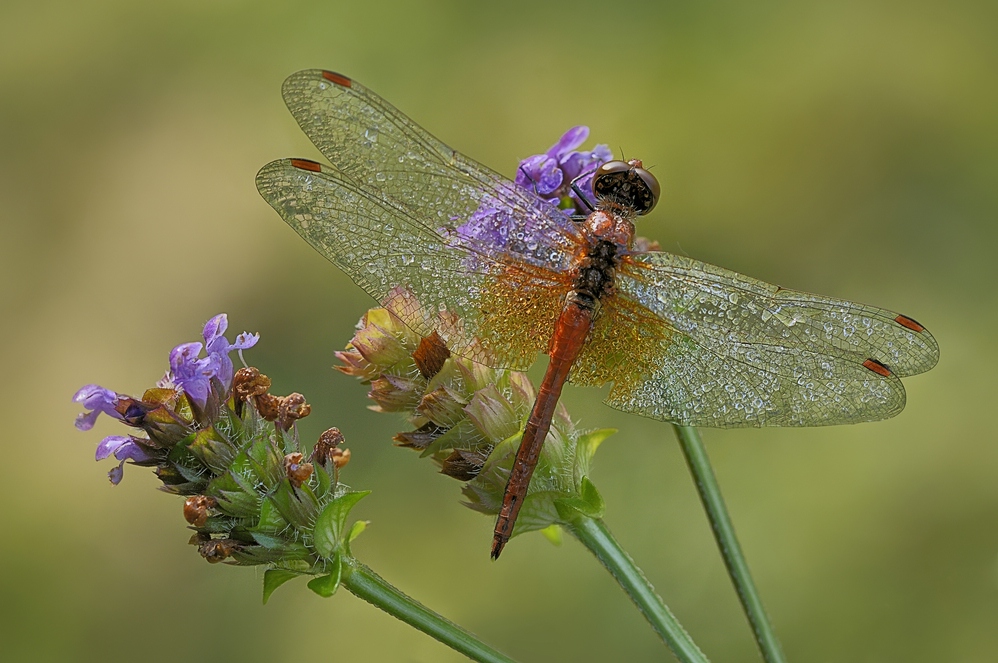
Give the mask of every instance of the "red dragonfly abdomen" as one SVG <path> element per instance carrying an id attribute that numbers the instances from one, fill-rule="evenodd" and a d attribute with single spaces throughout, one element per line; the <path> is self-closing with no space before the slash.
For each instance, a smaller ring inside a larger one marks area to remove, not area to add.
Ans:
<path id="1" fill-rule="evenodd" d="M 570 295 L 556 323 L 549 350 L 550 360 L 530 416 L 525 426 L 520 445 L 510 474 L 495 528 L 491 557 L 496 560 L 509 539 L 545 440 L 560 396 L 571 369 L 583 346 L 592 324 L 593 310 L 590 299 L 583 297 L 577 298 Z"/>

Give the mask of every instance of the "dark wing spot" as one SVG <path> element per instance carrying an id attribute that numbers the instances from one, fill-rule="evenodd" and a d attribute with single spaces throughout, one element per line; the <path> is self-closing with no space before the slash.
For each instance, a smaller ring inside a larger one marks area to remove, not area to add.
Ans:
<path id="1" fill-rule="evenodd" d="M 337 85 L 348 88 L 352 87 L 352 82 L 349 78 L 337 73 L 329 71 L 322 71 L 322 77 Z"/>
<path id="2" fill-rule="evenodd" d="M 317 162 L 305 159 L 291 159 L 290 162 L 293 167 L 304 170 L 314 172 L 321 172 L 321 165 Z"/>
<path id="3" fill-rule="evenodd" d="M 890 377 L 892 373 L 886 365 L 874 359 L 868 359 L 863 362 L 864 367 L 883 377 Z"/>
<path id="4" fill-rule="evenodd" d="M 898 314 L 895 319 L 896 322 L 901 325 L 916 332 L 921 332 L 925 330 L 925 328 L 915 320 L 903 315 Z"/>

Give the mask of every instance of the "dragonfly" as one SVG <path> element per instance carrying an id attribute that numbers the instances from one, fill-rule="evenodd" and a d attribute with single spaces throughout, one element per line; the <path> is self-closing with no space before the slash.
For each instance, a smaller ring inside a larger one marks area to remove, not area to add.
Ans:
<path id="1" fill-rule="evenodd" d="M 565 382 L 586 386 L 613 384 L 606 402 L 611 407 L 668 422 L 704 427 L 817 426 L 884 420 L 899 414 L 906 403 L 901 378 L 930 370 L 938 361 L 938 346 L 932 335 L 912 317 L 859 303 L 786 289 L 681 255 L 649 249 L 635 240 L 634 221 L 656 206 L 660 185 L 638 160 L 603 163 L 592 177 L 592 191 L 578 191 L 592 208 L 588 215 L 571 215 L 527 188 L 448 147 L 375 93 L 343 75 L 323 70 L 304 70 L 291 75 L 283 84 L 283 97 L 295 120 L 330 164 L 302 158 L 277 160 L 262 167 L 255 181 L 262 196 L 299 235 L 379 302 L 401 287 L 412 294 L 413 305 L 394 308 L 401 320 L 423 338 L 438 333 L 452 353 L 500 369 L 525 370 L 544 352 L 550 359 L 513 463 L 494 532 L 491 556 L 497 559 L 510 537 Z"/>

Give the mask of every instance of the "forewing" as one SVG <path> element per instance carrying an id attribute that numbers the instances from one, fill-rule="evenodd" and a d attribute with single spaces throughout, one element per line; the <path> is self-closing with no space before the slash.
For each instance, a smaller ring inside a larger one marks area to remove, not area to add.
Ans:
<path id="1" fill-rule="evenodd" d="M 653 252 L 626 257 L 618 274 L 616 296 L 646 309 L 659 326 L 653 350 L 643 349 L 654 369 L 618 380 L 607 402 L 611 407 L 690 425 L 721 427 L 777 425 L 782 426 L 814 426 L 878 420 L 894 416 L 904 408 L 905 396 L 899 377 L 929 370 L 938 361 L 938 347 L 931 334 L 914 320 L 887 310 L 780 288 L 718 267 L 673 254 Z"/>
<path id="2" fill-rule="evenodd" d="M 502 240 L 504 251 L 517 260 L 557 271 L 568 270 L 579 232 L 563 212 L 495 172 L 448 147 L 372 91 L 341 75 L 321 70 L 304 70 L 291 75 L 282 86 L 285 102 L 303 130 L 334 167 L 366 191 L 378 192 L 409 212 L 412 217 L 432 228 L 453 229 L 469 223 L 465 230 L 477 234 L 491 233 Z"/>
<path id="3" fill-rule="evenodd" d="M 436 329 L 453 353 L 496 367 L 526 369 L 546 346 L 558 305 L 570 286 L 566 274 L 516 261 L 481 239 L 441 231 L 415 217 L 407 209 L 326 166 L 306 160 L 286 159 L 267 164 L 257 175 L 257 189 L 293 229 L 374 298 L 383 303 L 391 298 L 394 310 L 415 332 L 427 337 Z M 532 318 L 517 312 L 516 307 L 526 304 L 548 312 Z"/>

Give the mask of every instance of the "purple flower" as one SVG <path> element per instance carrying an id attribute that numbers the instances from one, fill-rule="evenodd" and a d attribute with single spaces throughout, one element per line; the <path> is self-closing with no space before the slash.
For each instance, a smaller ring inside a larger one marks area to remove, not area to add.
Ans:
<path id="1" fill-rule="evenodd" d="M 229 353 L 234 350 L 243 350 L 252 347 L 259 339 L 259 335 L 243 332 L 236 338 L 236 342 L 230 344 L 224 335 L 227 325 L 227 314 L 220 314 L 208 320 L 203 329 L 204 344 L 197 342 L 185 343 L 174 348 L 170 355 L 170 376 L 173 383 L 182 388 L 188 397 L 203 407 L 211 390 L 211 380 L 215 377 L 226 389 L 230 387 L 234 369 Z M 203 346 L 209 356 L 199 357 Z"/>
<path id="2" fill-rule="evenodd" d="M 189 398 L 204 407 L 210 388 L 210 381 L 215 372 L 213 364 L 210 358 L 199 358 L 202 347 L 200 342 L 191 342 L 176 346 L 170 353 L 170 374 L 172 382 L 183 390 Z"/>
<path id="3" fill-rule="evenodd" d="M 572 213 L 589 213 L 589 209 L 571 189 L 572 180 L 586 174 L 577 184 L 582 192 L 591 191 L 591 171 L 612 158 L 612 153 L 606 145 L 598 145 L 592 151 L 580 152 L 576 150 L 588 138 L 589 130 L 587 126 L 577 126 L 569 130 L 545 153 L 529 157 L 521 162 L 515 180 L 517 185 L 535 193 L 538 197 L 532 202 L 540 208 L 550 205 L 561 210 L 567 225 L 571 225 L 569 218 Z M 514 252 L 541 265 L 551 267 L 550 242 L 550 229 L 547 223 L 540 229 L 529 218 L 505 205 L 497 198 L 485 194 L 473 214 L 456 229 L 456 242 Z M 540 209 L 540 215 L 549 220 L 551 210 Z M 471 267 L 475 268 L 477 258 L 472 256 L 468 258 Z"/>
<path id="4" fill-rule="evenodd" d="M 589 211 L 571 189 L 571 182 L 581 175 L 595 170 L 601 164 L 612 159 L 612 153 L 606 145 L 597 145 L 593 150 L 584 152 L 575 151 L 588 138 L 589 130 L 587 126 L 577 126 L 568 130 L 546 153 L 529 157 L 521 162 L 515 180 L 517 184 L 534 191 L 542 198 L 562 202 L 564 207 L 570 201 L 579 212 Z M 591 175 L 581 178 L 577 185 L 584 193 L 591 192 Z"/>
<path id="5" fill-rule="evenodd" d="M 227 388 L 231 383 L 234 371 L 232 362 L 228 354 L 234 350 L 240 351 L 254 346 L 259 341 L 259 334 L 251 334 L 244 332 L 237 336 L 235 343 L 230 344 L 223 335 L 227 327 L 227 316 L 223 313 L 212 318 L 205 324 L 203 332 L 206 352 L 215 363 L 215 375 Z"/>
<path id="6" fill-rule="evenodd" d="M 73 402 L 82 403 L 85 408 L 92 411 L 78 415 L 75 422 L 76 428 L 82 431 L 91 430 L 99 414 L 103 413 L 120 420 L 122 416 L 115 408 L 119 398 L 117 393 L 94 384 L 88 384 L 78 390 L 73 398 Z"/>
<path id="7" fill-rule="evenodd" d="M 108 436 L 103 439 L 96 449 L 95 460 L 99 461 L 107 458 L 113 454 L 119 461 L 130 460 L 137 462 L 144 462 L 155 459 L 144 448 L 137 443 L 136 439 L 130 436 Z"/>
<path id="8" fill-rule="evenodd" d="M 113 454 L 115 458 L 119 460 L 119 464 L 108 472 L 108 478 L 113 485 L 118 485 L 123 477 L 123 465 L 127 459 L 137 463 L 147 462 L 154 459 L 139 443 L 137 439 L 130 436 L 108 436 L 103 439 L 96 449 L 95 460 L 99 461 L 107 458 Z"/>

